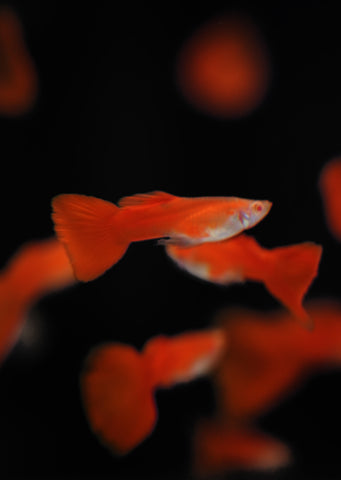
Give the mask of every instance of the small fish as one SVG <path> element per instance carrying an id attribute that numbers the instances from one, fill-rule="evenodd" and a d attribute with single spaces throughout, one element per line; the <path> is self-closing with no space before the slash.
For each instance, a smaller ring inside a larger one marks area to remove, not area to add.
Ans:
<path id="1" fill-rule="evenodd" d="M 157 420 L 157 412 L 153 392 L 154 385 L 151 384 L 148 368 L 141 355 L 133 346 L 116 343 L 111 343 L 94 348 L 87 357 L 80 379 L 80 384 L 84 410 L 90 427 L 102 444 L 118 455 L 126 454 L 141 442 L 152 432 Z"/>
<path id="2" fill-rule="evenodd" d="M 326 221 L 330 231 L 339 242 L 341 241 L 341 158 L 335 158 L 326 163 L 321 172 L 319 180 L 319 187 L 323 202 Z"/>
<path id="3" fill-rule="evenodd" d="M 114 453 L 121 455 L 126 454 L 144 440 L 152 431 L 156 423 L 158 414 L 154 396 L 155 389 L 169 387 L 181 382 L 186 382 L 206 373 L 212 369 L 225 347 L 225 336 L 218 330 L 187 333 L 171 338 L 161 336 L 151 339 L 140 354 L 133 346 L 116 343 L 108 343 L 94 349 L 87 358 L 80 379 L 80 383 L 84 409 L 90 426 L 101 442 Z"/>
<path id="4" fill-rule="evenodd" d="M 341 302 L 323 301 L 309 302 L 307 309 L 316 326 L 311 333 L 292 321 L 291 315 L 283 310 L 264 313 L 241 308 L 224 310 L 219 312 L 215 321 L 219 329 L 223 329 L 228 340 L 228 348 L 212 373 L 216 392 L 217 409 L 212 418 L 200 421 L 193 437 L 193 469 L 197 475 L 209 476 L 223 473 L 228 470 L 243 469 L 261 470 L 286 466 L 292 459 L 291 453 L 285 445 L 254 429 L 253 423 L 300 386 L 310 376 L 317 372 L 321 374 L 322 368 L 341 368 Z"/>
<path id="5" fill-rule="evenodd" d="M 52 216 L 55 226 L 55 230 L 61 242 L 65 245 L 78 280 L 89 281 L 101 275 L 122 257 L 131 242 L 161 238 L 168 238 L 162 242 L 186 245 L 192 245 L 208 242 L 215 242 L 229 238 L 255 225 L 266 216 L 272 205 L 269 201 L 252 200 L 233 197 L 204 197 L 190 198 L 178 197 L 164 192 L 156 191 L 151 193 L 139 194 L 122 198 L 117 206 L 112 203 L 94 197 L 74 194 L 63 194 L 54 198 L 52 202 L 53 211 Z"/>
<path id="6" fill-rule="evenodd" d="M 35 67 L 24 40 L 24 34 L 21 23 L 15 12 L 10 7 L 1 5 L 0 8 L 0 114 L 11 116 L 15 116 L 25 114 L 32 108 L 37 96 L 38 88 L 38 79 Z"/>
<path id="7" fill-rule="evenodd" d="M 61 289 L 73 284 L 75 280 L 70 262 L 63 246 L 57 239 L 52 238 L 47 240 L 33 241 L 23 245 L 0 273 L 0 362 L 4 358 L 17 339 L 23 326 L 27 311 L 43 296 L 53 291 Z"/>
<path id="8" fill-rule="evenodd" d="M 169 337 L 161 335 L 153 338 L 146 343 L 143 350 L 143 354 L 149 365 L 154 384 L 164 388 L 172 386 L 178 383 L 186 382 L 205 374 L 217 363 L 222 353 L 228 344 L 228 341 L 221 331 L 212 329 L 208 332 L 196 332 L 184 333 L 175 337 Z"/>
<path id="9" fill-rule="evenodd" d="M 179 89 L 188 102 L 202 112 L 222 118 L 238 118 L 248 114 L 258 107 L 264 98 L 270 83 L 271 70 L 268 52 L 257 27 L 248 19 L 242 16 L 221 15 L 198 28 L 182 47 L 179 53 L 176 65 L 176 78 Z"/>
<path id="10" fill-rule="evenodd" d="M 313 243 L 307 242 L 295 245 L 267 249 L 260 246 L 253 237 L 243 234 L 233 238 L 214 244 L 202 244 L 187 248 L 176 245 L 166 245 L 166 252 L 179 266 L 188 272 L 204 280 L 224 285 L 240 282 L 247 280 L 262 282 L 271 294 L 290 310 L 304 326 L 311 327 L 311 320 L 302 305 L 302 300 L 314 278 L 316 277 L 322 252 L 322 247 Z"/>
<path id="11" fill-rule="evenodd" d="M 230 421 L 247 422 L 264 414 L 276 405 L 289 393 L 295 390 L 310 376 L 316 371 L 321 372 L 321 368 L 341 368 L 341 303 L 326 301 L 314 301 L 307 304 L 307 310 L 314 323 L 314 331 L 308 331 L 301 328 L 297 322 L 293 322 L 290 314 L 280 310 L 266 313 L 243 309 L 222 311 L 216 319 L 217 327 L 223 328 L 229 340 L 229 347 L 227 352 L 219 363 L 214 378 L 218 394 L 220 414 Z"/>
<path id="12" fill-rule="evenodd" d="M 223 473 L 233 470 L 251 470 L 255 471 L 272 470 L 286 466 L 291 462 L 291 455 L 290 451 L 286 445 L 266 434 L 250 426 L 231 425 L 222 422 L 219 418 L 211 421 L 201 421 L 195 430 L 193 438 L 193 470 L 196 476 L 202 476 L 206 477 Z"/>

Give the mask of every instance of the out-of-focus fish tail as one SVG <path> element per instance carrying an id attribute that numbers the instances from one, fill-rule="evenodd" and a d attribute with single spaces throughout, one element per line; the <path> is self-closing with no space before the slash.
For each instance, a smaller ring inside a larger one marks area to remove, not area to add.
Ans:
<path id="1" fill-rule="evenodd" d="M 306 242 L 300 244 L 276 248 L 270 251 L 273 258 L 273 262 L 270 269 L 264 280 L 266 287 L 273 296 L 289 309 L 305 328 L 313 330 L 313 321 L 304 308 L 302 304 L 303 299 L 318 272 L 319 263 L 322 253 L 322 247 L 311 242 Z"/>
<path id="2" fill-rule="evenodd" d="M 141 355 L 132 346 L 116 343 L 109 343 L 96 347 L 88 356 L 83 370 L 80 377 L 81 392 L 84 410 L 90 426 L 94 433 L 102 443 L 114 453 L 120 455 L 124 455 L 128 453 L 151 434 L 157 420 L 157 411 L 154 399 L 153 388 L 149 381 L 149 372 Z"/>
<path id="3" fill-rule="evenodd" d="M 64 244 L 74 270 L 75 275 L 78 280 L 85 281 L 93 280 L 102 274 L 119 260 L 124 254 L 130 243 L 123 240 L 120 227 L 116 218 L 120 209 L 115 205 L 104 200 L 89 196 L 73 194 L 63 194 L 55 197 L 52 201 L 53 212 L 52 217 L 59 240 Z"/>

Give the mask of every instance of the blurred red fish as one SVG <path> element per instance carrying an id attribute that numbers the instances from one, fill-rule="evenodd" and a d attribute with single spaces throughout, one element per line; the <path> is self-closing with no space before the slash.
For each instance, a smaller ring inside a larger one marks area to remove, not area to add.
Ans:
<path id="1" fill-rule="evenodd" d="M 78 279 L 84 281 L 91 280 L 101 275 L 122 257 L 131 242 L 166 237 L 170 238 L 164 242 L 189 245 L 207 242 L 214 242 L 231 237 L 255 225 L 266 216 L 271 207 L 271 202 L 230 197 L 205 197 L 189 198 L 179 197 L 163 192 L 156 191 L 122 198 L 117 206 L 112 203 L 94 197 L 72 194 L 66 194 L 55 197 L 52 202 L 53 210 L 52 216 L 58 237 L 65 246 Z"/>
<path id="2" fill-rule="evenodd" d="M 64 248 L 60 242 L 53 238 L 29 243 L 20 248 L 0 275 L 0 361 L 4 358 L 17 338 L 25 320 L 26 312 L 44 295 L 72 284 L 76 281 L 69 261 Z"/>
<path id="3" fill-rule="evenodd" d="M 299 385 L 308 375 L 323 367 L 341 367 L 341 305 L 335 302 L 310 302 L 306 308 L 314 323 L 314 330 L 308 332 L 293 321 L 290 315 L 282 311 L 264 313 L 251 311 L 244 309 L 227 311 L 220 314 L 218 318 L 218 325 L 224 328 L 229 339 L 229 349 L 219 366 L 215 379 L 218 391 L 218 399 L 220 406 L 220 411 L 225 412 L 226 417 L 244 421 L 255 417 L 269 410 L 289 392 Z"/>
<path id="4" fill-rule="evenodd" d="M 262 282 L 271 294 L 281 302 L 306 326 L 310 326 L 311 320 L 302 305 L 302 300 L 318 271 L 318 267 L 323 247 L 308 242 L 296 245 L 266 249 L 260 246 L 253 237 L 245 235 L 240 235 L 234 238 L 214 244 L 204 244 L 186 248 L 175 245 L 167 245 L 166 250 L 168 255 L 181 267 L 190 273 L 202 279 L 223 285 L 250 280 Z"/>
<path id="5" fill-rule="evenodd" d="M 341 368 L 341 304 L 327 301 L 310 303 L 307 309 L 315 324 L 314 330 L 310 332 L 299 327 L 285 311 L 263 313 L 244 309 L 231 309 L 218 314 L 217 324 L 224 330 L 229 342 L 228 348 L 214 373 L 217 403 L 217 411 L 212 419 L 201 422 L 194 434 L 193 467 L 198 474 L 216 474 L 232 469 L 257 469 L 276 468 L 288 464 L 291 459 L 289 449 L 281 443 L 255 431 L 252 425 L 256 418 L 266 413 L 294 389 L 298 388 L 307 377 L 316 371 L 320 372 L 322 368 Z"/>
<path id="6" fill-rule="evenodd" d="M 22 27 L 15 13 L 10 8 L 1 6 L 0 11 L 0 114 L 11 115 L 20 115 L 25 113 L 32 107 L 37 95 L 37 75 L 32 61 L 26 47 L 23 37 Z"/>
<path id="7" fill-rule="evenodd" d="M 146 438 L 153 429 L 157 420 L 157 412 L 151 383 L 147 366 L 140 354 L 132 346 L 112 343 L 98 347 L 91 352 L 87 359 L 81 378 L 81 386 L 84 409 L 90 426 L 95 434 L 102 443 L 116 453 L 122 455 L 127 453 Z"/>
<path id="8" fill-rule="evenodd" d="M 146 343 L 143 350 L 144 357 L 149 365 L 149 369 L 155 385 L 165 388 L 181 382 L 187 382 L 211 370 L 211 366 L 215 364 L 221 355 L 223 347 L 226 347 L 227 341 L 219 330 L 216 331 L 212 330 L 206 333 L 204 332 L 196 332 L 184 333 L 175 337 L 158 336 L 153 338 Z"/>
<path id="9" fill-rule="evenodd" d="M 205 112 L 219 117 L 238 117 L 248 114 L 258 106 L 263 99 L 268 88 L 270 73 L 268 54 L 256 26 L 249 20 L 245 18 L 226 15 L 215 19 L 198 29 L 182 48 L 178 57 L 176 69 L 177 82 L 181 91 L 187 100 L 196 107 Z"/>
<path id="10" fill-rule="evenodd" d="M 327 163 L 322 170 L 319 181 L 320 192 L 323 200 L 326 219 L 329 229 L 338 241 L 341 241 L 341 158 L 335 158 Z"/>
<path id="11" fill-rule="evenodd" d="M 152 432 L 157 420 L 157 410 L 154 398 L 154 389 L 169 387 L 179 382 L 186 382 L 206 373 L 214 366 L 225 345 L 223 335 L 217 330 L 212 331 L 187 333 L 173 338 L 157 337 L 151 340 L 146 344 L 141 354 L 130 346 L 117 343 L 111 343 L 98 347 L 91 352 L 86 361 L 85 367 L 81 375 L 81 389 L 84 408 L 89 424 L 102 443 L 115 453 L 120 454 L 126 454 L 140 443 Z"/>
<path id="12" fill-rule="evenodd" d="M 273 470 L 287 465 L 291 460 L 290 451 L 285 445 L 266 434 L 257 430 L 253 427 L 237 426 L 229 426 L 220 421 L 212 422 L 202 421 L 195 430 L 194 434 L 193 457 L 193 469 L 197 476 L 208 476 L 217 474 L 231 470 Z"/>

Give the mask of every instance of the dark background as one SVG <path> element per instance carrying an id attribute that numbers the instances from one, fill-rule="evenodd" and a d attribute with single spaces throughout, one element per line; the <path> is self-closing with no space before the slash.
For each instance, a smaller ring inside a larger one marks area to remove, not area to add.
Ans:
<path id="1" fill-rule="evenodd" d="M 339 3 L 313 1 L 241 2 L 218 1 L 174 2 L 83 2 L 31 0 L 6 2 L 15 9 L 23 24 L 27 44 L 39 75 L 39 95 L 33 111 L 19 118 L 0 117 L 1 201 L 1 266 L 5 263 L 21 244 L 28 240 L 49 237 L 53 231 L 50 215 L 50 199 L 58 193 L 84 193 L 116 202 L 121 196 L 157 189 L 184 196 L 220 195 L 270 199 L 274 204 L 269 216 L 251 232 L 263 246 L 271 247 L 310 240 L 325 246 L 319 274 L 307 297 L 340 297 L 341 246 L 331 237 L 325 225 L 317 181 L 322 164 L 341 152 L 341 44 Z M 103 341 L 120 341 L 141 347 L 147 339 L 159 333 L 172 334 L 210 326 L 215 313 L 222 307 L 238 304 L 267 310 L 278 305 L 260 284 L 251 283 L 226 289 L 198 281 L 177 269 L 153 241 L 131 245 L 123 260 L 101 278 L 46 297 L 31 312 L 28 321 L 35 333 L 20 340 L 0 370 L 0 478 L 178 479 L 190 477 L 191 434 L 196 421 L 214 410 L 214 398 L 210 383 L 206 379 L 156 393 L 160 419 L 153 435 L 128 456 L 115 459 L 90 432 L 81 407 L 78 380 L 83 360 L 91 348 Z M 272 69 L 271 85 L 263 104 L 252 114 L 240 120 L 220 120 L 197 112 L 181 98 L 174 79 L 174 62 L 181 45 L 195 28 L 215 15 L 232 11 L 247 13 L 261 29 L 270 54 Z M 288 443 L 295 454 L 294 467 L 263 476 L 270 479 L 341 479 L 340 440 L 341 371 L 315 376 L 261 421 L 265 429 Z M 239 474 L 230 478 L 260 478 L 264 475 Z"/>

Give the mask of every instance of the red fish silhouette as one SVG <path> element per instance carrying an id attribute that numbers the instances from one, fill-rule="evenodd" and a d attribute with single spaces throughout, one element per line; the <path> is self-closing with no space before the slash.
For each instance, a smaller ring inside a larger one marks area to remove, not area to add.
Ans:
<path id="1" fill-rule="evenodd" d="M 90 196 L 67 194 L 57 196 L 52 200 L 53 212 L 52 217 L 55 224 L 56 233 L 68 252 L 77 278 L 83 281 L 89 281 L 101 275 L 122 257 L 131 242 L 164 237 L 170 237 L 164 242 L 174 242 L 188 245 L 205 242 L 213 242 L 233 236 L 255 225 L 266 216 L 271 207 L 271 202 L 228 197 L 207 197 L 187 198 L 179 197 L 163 192 L 156 191 L 122 198 L 117 206 L 112 203 Z"/>
<path id="2" fill-rule="evenodd" d="M 282 311 L 263 313 L 243 309 L 221 313 L 217 323 L 224 327 L 229 340 L 229 351 L 221 362 L 216 377 L 219 401 L 221 405 L 221 410 L 226 411 L 227 417 L 242 420 L 253 418 L 269 410 L 289 392 L 299 385 L 301 381 L 318 368 L 341 365 L 341 306 L 337 302 L 308 302 L 307 310 L 314 323 L 314 329 L 310 331 L 300 328 L 300 325 L 292 321 L 291 315 Z"/>
<path id="3" fill-rule="evenodd" d="M 307 309 L 315 325 L 313 332 L 302 329 L 287 312 L 281 311 L 264 313 L 243 309 L 232 309 L 221 312 L 218 316 L 217 323 L 224 330 L 229 342 L 229 346 L 214 373 L 215 386 L 217 391 L 217 412 L 213 419 L 200 424 L 194 436 L 194 468 L 200 473 L 217 473 L 231 469 L 261 469 L 268 468 L 269 464 L 274 468 L 286 465 L 290 460 L 289 450 L 285 446 L 254 431 L 252 424 L 259 416 L 266 413 L 284 398 L 286 394 L 299 387 L 304 379 L 323 368 L 341 367 L 341 303 L 326 301 L 324 302 L 310 302 Z"/>
<path id="4" fill-rule="evenodd" d="M 32 242 L 23 245 L 0 274 L 0 362 L 4 357 L 15 341 L 23 325 L 26 313 L 41 297 L 55 290 L 61 289 L 74 283 L 75 279 L 68 257 L 61 243 L 56 238 Z"/>
<path id="5" fill-rule="evenodd" d="M 116 343 L 111 343 L 97 347 L 88 356 L 81 378 L 81 388 L 84 407 L 89 423 L 93 431 L 104 445 L 117 454 L 125 454 L 134 448 L 150 434 L 157 422 L 157 410 L 154 398 L 154 389 L 165 388 L 180 382 L 186 382 L 206 373 L 215 365 L 225 345 L 223 335 L 217 330 L 212 331 L 187 333 L 171 338 L 162 336 L 151 339 L 145 346 L 141 354 L 132 346 Z"/>
<path id="6" fill-rule="evenodd" d="M 341 158 L 335 158 L 327 163 L 323 168 L 320 175 L 319 184 L 321 194 L 324 205 L 324 209 L 327 223 L 330 230 L 337 240 L 341 241 Z"/>
<path id="7" fill-rule="evenodd" d="M 37 76 L 34 65 L 25 45 L 21 24 L 15 13 L 10 8 L 1 6 L 0 9 L 0 114 L 14 116 L 26 113 L 33 105 L 37 95 L 38 83 Z"/>
<path id="8" fill-rule="evenodd" d="M 181 267 L 190 273 L 204 280 L 224 285 L 250 280 L 264 283 L 269 292 L 291 311 L 304 326 L 311 326 L 311 320 L 302 305 L 302 300 L 314 278 L 316 277 L 323 247 L 308 242 L 300 244 L 269 249 L 263 248 L 252 237 L 242 234 L 234 238 L 213 244 L 204 244 L 186 248 L 175 245 L 167 245 L 166 250 L 168 255 Z"/>
<path id="9" fill-rule="evenodd" d="M 177 82 L 181 91 L 186 99 L 197 108 L 212 115 L 222 117 L 238 117 L 248 114 L 260 104 L 264 97 L 269 83 L 270 69 L 268 55 L 255 25 L 245 18 L 226 15 L 215 19 L 199 28 L 183 46 L 178 57 L 176 69 Z"/>

